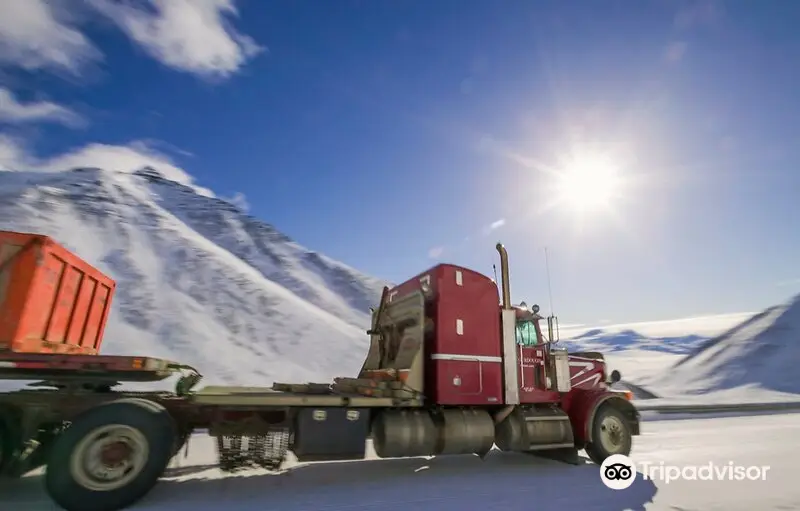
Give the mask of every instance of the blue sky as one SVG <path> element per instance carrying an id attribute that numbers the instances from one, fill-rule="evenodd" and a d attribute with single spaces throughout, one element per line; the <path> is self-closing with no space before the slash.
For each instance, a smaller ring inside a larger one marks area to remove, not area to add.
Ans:
<path id="1" fill-rule="evenodd" d="M 568 323 L 625 322 L 757 310 L 800 292 L 800 237 L 792 221 L 800 218 L 800 100 L 799 35 L 795 28 L 800 2 L 575 1 L 435 2 L 394 1 L 276 2 L 219 0 L 150 2 L 66 1 L 53 6 L 39 0 L 3 0 L 0 13 L 0 167 L 22 167 L 49 160 L 113 165 L 115 156 L 169 159 L 219 196 L 245 198 L 251 214 L 272 223 L 302 243 L 374 275 L 399 282 L 444 259 L 491 275 L 498 239 L 509 247 L 514 301 L 538 302 L 549 311 L 543 247 L 548 247 L 556 312 Z M 608 206 L 581 214 L 562 201 L 550 208 L 565 157 L 577 153 L 590 160 L 600 154 L 617 169 L 621 186 Z"/>

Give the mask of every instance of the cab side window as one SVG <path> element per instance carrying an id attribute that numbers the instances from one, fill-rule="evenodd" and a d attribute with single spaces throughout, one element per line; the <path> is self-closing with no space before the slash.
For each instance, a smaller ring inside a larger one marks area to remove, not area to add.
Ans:
<path id="1" fill-rule="evenodd" d="M 532 346 L 538 344 L 538 339 L 535 327 L 533 323 L 529 321 L 521 322 L 516 324 L 516 341 L 518 345 L 525 346 Z"/>

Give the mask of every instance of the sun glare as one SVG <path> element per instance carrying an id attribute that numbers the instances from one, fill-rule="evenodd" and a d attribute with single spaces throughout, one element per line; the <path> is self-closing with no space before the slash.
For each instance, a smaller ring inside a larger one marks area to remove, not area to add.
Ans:
<path id="1" fill-rule="evenodd" d="M 558 175 L 556 184 L 558 197 L 558 202 L 563 203 L 572 210 L 583 211 L 609 208 L 620 191 L 621 182 L 617 166 L 602 156 L 581 156 L 573 159 Z"/>

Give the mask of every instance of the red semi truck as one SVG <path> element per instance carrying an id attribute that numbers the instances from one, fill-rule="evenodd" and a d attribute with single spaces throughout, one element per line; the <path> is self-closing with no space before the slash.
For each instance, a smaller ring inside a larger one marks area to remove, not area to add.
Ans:
<path id="1" fill-rule="evenodd" d="M 377 455 L 383 458 L 464 454 L 486 455 L 492 448 L 547 456 L 575 463 L 581 449 L 598 465 L 611 454 L 630 454 L 633 436 L 639 435 L 639 416 L 628 393 L 612 391 L 608 385 L 620 379 L 618 371 L 608 375 L 602 353 L 568 353 L 553 340 L 553 316 L 547 318 L 548 336 L 543 335 L 537 307 L 511 306 L 507 253 L 501 244 L 496 245 L 501 259 L 502 291 L 489 277 L 456 265 L 440 264 L 384 292 L 372 316 L 368 351 L 359 375 L 322 383 L 277 383 L 264 388 L 217 386 L 195 389 L 202 376 L 193 368 L 173 361 L 137 356 L 104 356 L 98 354 L 115 287 L 112 280 L 47 236 L 0 231 L 0 380 L 41 380 L 25 390 L 0 393 L 0 476 L 18 477 L 37 467 L 46 466 L 45 487 L 50 497 L 66 511 L 115 511 L 133 504 L 150 491 L 192 432 L 201 428 L 217 439 L 220 468 L 229 472 L 252 466 L 276 468 L 290 450 L 299 461 L 350 460 L 364 459 L 367 440 L 371 438 Z M 135 392 L 114 388 L 124 382 L 162 380 L 177 376 L 174 392 Z"/>

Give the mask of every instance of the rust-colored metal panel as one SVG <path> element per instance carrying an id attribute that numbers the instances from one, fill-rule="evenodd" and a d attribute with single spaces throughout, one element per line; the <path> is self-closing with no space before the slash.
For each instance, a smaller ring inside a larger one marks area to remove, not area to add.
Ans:
<path id="1" fill-rule="evenodd" d="M 78 289 L 76 294 L 73 317 L 67 333 L 67 343 L 73 345 L 86 346 L 83 340 L 93 296 L 97 283 L 96 279 L 84 274 L 82 275 L 78 284 Z M 94 342 L 87 345 L 93 347 Z"/>
<path id="2" fill-rule="evenodd" d="M 6 231 L 0 231 L 0 349 L 26 353 L 98 354 L 115 287 L 115 282 L 97 269 L 47 236 Z"/>
<path id="3" fill-rule="evenodd" d="M 90 308 L 87 322 L 82 340 L 82 345 L 87 346 L 87 349 L 93 349 L 98 352 L 102 342 L 102 338 L 108 312 L 110 307 L 111 295 L 114 289 L 104 285 L 98 285 L 95 289 Z"/>

